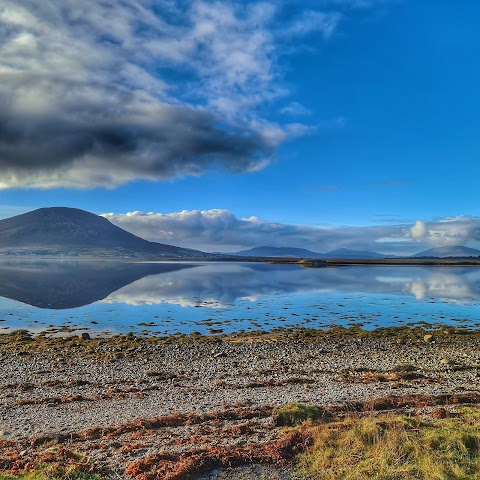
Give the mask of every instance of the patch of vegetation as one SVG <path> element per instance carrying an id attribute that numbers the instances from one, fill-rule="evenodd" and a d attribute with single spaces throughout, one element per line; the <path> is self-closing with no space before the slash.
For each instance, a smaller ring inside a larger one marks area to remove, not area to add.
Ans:
<path id="1" fill-rule="evenodd" d="M 340 340 L 354 342 L 373 340 L 401 344 L 425 344 L 424 337 L 428 335 L 435 335 L 435 345 L 443 344 L 462 345 L 458 348 L 467 348 L 467 341 L 477 345 L 480 340 L 480 329 L 474 330 L 437 324 L 429 324 L 422 321 L 401 326 L 381 327 L 370 330 L 363 329 L 361 323 L 347 327 L 336 325 L 325 329 L 305 328 L 291 328 L 277 327 L 267 331 L 262 330 L 242 331 L 230 334 L 220 333 L 213 335 L 204 335 L 194 332 L 189 335 L 178 333 L 165 336 L 150 336 L 143 338 L 132 334 L 93 338 L 86 341 L 77 335 L 62 337 L 53 337 L 46 331 L 36 335 L 24 330 L 19 330 L 8 333 L 0 334 L 0 349 L 6 353 L 13 352 L 20 356 L 47 355 L 58 351 L 67 352 L 72 357 L 79 356 L 99 362 L 111 363 L 123 357 L 132 358 L 145 355 L 144 348 L 174 344 L 215 344 L 223 342 L 232 343 L 281 342 L 301 341 L 311 343 Z"/>
<path id="2" fill-rule="evenodd" d="M 301 428 L 302 434 L 311 438 L 311 444 L 298 458 L 297 479 L 348 480 L 399 480 L 403 479 L 422 480 L 460 480 L 480 478 L 480 408 L 463 408 L 453 415 L 444 410 L 442 415 L 433 415 L 429 418 L 418 415 L 411 416 L 387 414 L 377 416 L 371 415 L 364 417 L 347 417 L 343 420 L 315 426 L 305 425 Z"/>
<path id="3" fill-rule="evenodd" d="M 331 414 L 329 412 L 325 411 L 320 408 L 315 406 L 311 406 L 299 403 L 290 403 L 283 406 L 275 408 L 273 412 L 274 421 L 277 426 L 296 426 L 301 424 L 308 420 L 317 421 L 323 418 L 331 418 Z"/>
<path id="4" fill-rule="evenodd" d="M 38 467 L 21 474 L 17 475 L 0 474 L 0 480 L 106 480 L 106 477 L 96 473 L 87 472 L 75 465 L 72 465 L 68 467 L 63 467 L 58 464 L 54 463 Z"/>
<path id="5" fill-rule="evenodd" d="M 5 448 L 0 452 L 0 480 L 107 480 L 106 470 L 88 457 L 81 453 L 76 452 L 61 446 L 55 446 L 35 451 L 29 454 L 27 450 L 21 452 L 17 450 L 12 450 L 8 443 L 1 445 Z M 36 441 L 31 441 L 31 447 L 35 448 Z"/>

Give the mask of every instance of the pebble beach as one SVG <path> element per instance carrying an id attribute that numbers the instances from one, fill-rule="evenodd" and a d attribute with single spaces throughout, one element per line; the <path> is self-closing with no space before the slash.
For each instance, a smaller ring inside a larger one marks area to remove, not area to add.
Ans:
<path id="1" fill-rule="evenodd" d="M 380 398 L 443 398 L 460 396 L 461 401 L 474 402 L 479 392 L 480 360 L 480 339 L 476 334 L 445 331 L 430 333 L 418 330 L 376 333 L 361 333 L 346 329 L 329 335 L 312 332 L 261 333 L 247 336 L 192 337 L 159 339 L 128 336 L 99 339 L 33 337 L 24 332 L 3 336 L 1 347 L 0 448 L 3 453 L 16 454 L 20 465 L 58 445 L 86 456 L 95 467 L 115 478 L 142 478 L 140 464 L 161 454 L 181 459 L 197 450 L 221 449 L 247 453 L 248 449 L 258 450 L 281 441 L 285 432 L 275 419 L 275 408 L 293 402 L 332 408 L 365 408 Z M 290 478 L 290 468 L 287 460 L 274 468 L 259 466 L 262 459 L 253 460 L 253 466 L 230 470 L 223 468 L 207 468 L 188 478 L 261 478 L 258 468 L 267 468 L 266 478 Z M 167 474 L 163 478 L 182 478 Z M 162 478 L 160 474 L 147 478 Z M 400 408 L 408 408 L 404 401 Z"/>

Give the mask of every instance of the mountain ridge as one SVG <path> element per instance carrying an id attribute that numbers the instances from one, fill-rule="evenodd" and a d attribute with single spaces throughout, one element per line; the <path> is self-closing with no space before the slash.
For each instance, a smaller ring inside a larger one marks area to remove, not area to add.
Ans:
<path id="1" fill-rule="evenodd" d="M 78 256 L 91 255 L 95 256 L 172 257 L 178 258 L 193 257 L 204 257 L 209 255 L 199 251 L 148 241 L 112 224 L 108 219 L 84 210 L 66 207 L 48 207 L 38 209 L 6 219 L 0 220 L 0 254 L 7 255 L 45 255 Z"/>
<path id="2" fill-rule="evenodd" d="M 385 258 L 388 256 L 375 252 L 351 250 L 344 248 L 330 251 L 325 253 L 315 252 L 306 249 L 293 247 L 281 247 L 261 246 L 229 254 L 234 256 L 253 257 L 287 257 L 310 258 Z"/>
<path id="3" fill-rule="evenodd" d="M 418 253 L 412 256 L 412 258 L 429 257 L 437 258 L 460 257 L 480 257 L 480 250 L 474 249 L 469 247 L 461 246 L 449 246 L 445 247 L 438 247 L 426 250 Z"/>

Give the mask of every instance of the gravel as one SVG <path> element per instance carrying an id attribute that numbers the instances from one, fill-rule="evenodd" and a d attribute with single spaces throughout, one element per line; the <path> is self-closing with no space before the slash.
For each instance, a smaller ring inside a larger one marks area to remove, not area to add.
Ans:
<path id="1" fill-rule="evenodd" d="M 460 348 L 456 342 L 417 342 L 407 345 L 381 340 L 358 341 L 352 338 L 311 343 L 301 341 L 239 344 L 224 342 L 215 346 L 194 342 L 169 345 L 147 345 L 134 354 L 125 353 L 109 362 L 92 360 L 62 349 L 26 356 L 18 356 L 11 352 L 4 352 L 0 359 L 0 429 L 7 432 L 4 436 L 14 439 L 81 430 L 86 428 L 126 423 L 138 418 L 146 418 L 175 413 L 200 413 L 216 411 L 226 406 L 240 403 L 252 405 L 281 405 L 292 401 L 320 405 L 362 401 L 390 394 L 420 393 L 429 394 L 477 392 L 480 360 L 479 342 L 473 338 Z M 413 381 L 391 382 L 371 382 L 351 381 L 365 372 L 390 372 L 404 364 L 410 365 L 424 377 Z"/>

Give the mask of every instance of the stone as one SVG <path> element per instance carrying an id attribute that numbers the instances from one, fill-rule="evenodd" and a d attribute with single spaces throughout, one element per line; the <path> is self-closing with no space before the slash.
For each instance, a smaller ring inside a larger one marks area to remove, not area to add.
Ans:
<path id="1" fill-rule="evenodd" d="M 90 340 L 91 338 L 89 333 L 84 332 L 83 334 L 82 332 L 82 340 Z"/>
<path id="2" fill-rule="evenodd" d="M 426 334 L 425 336 L 424 334 L 423 340 L 428 343 L 433 342 L 434 340 L 434 336 L 430 334 Z"/>

